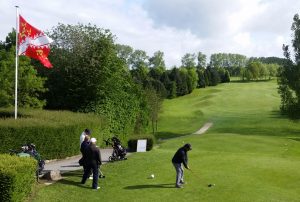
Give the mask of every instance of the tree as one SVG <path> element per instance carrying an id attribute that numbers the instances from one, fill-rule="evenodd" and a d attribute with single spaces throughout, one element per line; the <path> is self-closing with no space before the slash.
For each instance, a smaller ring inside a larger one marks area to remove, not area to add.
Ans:
<path id="1" fill-rule="evenodd" d="M 300 117 L 300 22 L 299 15 L 297 14 L 293 17 L 294 23 L 293 21 L 291 29 L 293 32 L 293 37 L 292 43 L 294 50 L 295 62 L 292 61 L 290 52 L 288 46 L 283 45 L 284 56 L 285 56 L 287 60 L 282 67 L 279 68 L 278 79 L 278 91 L 281 97 L 281 104 L 280 108 L 282 113 L 285 113 L 291 116 L 296 117 Z"/>
<path id="2" fill-rule="evenodd" d="M 160 51 L 156 51 L 158 52 L 155 52 L 153 56 L 150 58 L 149 59 L 149 64 L 150 68 L 154 68 L 159 70 L 161 74 L 166 70 L 166 68 L 164 58 L 164 53 Z"/>
<path id="3" fill-rule="evenodd" d="M 127 65 L 129 69 L 130 66 L 130 59 L 131 55 L 133 52 L 133 48 L 127 45 L 116 44 L 116 48 L 118 57 L 121 58 Z"/>
<path id="4" fill-rule="evenodd" d="M 196 55 L 195 54 L 187 53 L 182 57 L 181 61 L 182 63 L 182 67 L 189 68 L 195 68 L 196 66 L 196 61 L 195 63 L 196 57 Z"/>
<path id="5" fill-rule="evenodd" d="M 157 94 L 155 89 L 151 88 L 146 88 L 145 90 L 145 94 L 147 102 L 149 107 L 151 123 L 152 127 L 152 130 L 153 136 L 157 130 L 158 115 L 162 105 L 162 99 L 159 94 Z"/>
<path id="6" fill-rule="evenodd" d="M 190 68 L 187 70 L 188 78 L 188 84 L 189 82 L 188 86 L 189 92 L 190 93 L 195 89 L 197 88 L 198 80 L 199 80 L 198 75 L 196 71 L 196 68 Z"/>
<path id="7" fill-rule="evenodd" d="M 45 92 L 44 83 L 46 79 L 38 76 L 37 71 L 31 64 L 31 59 L 24 56 L 19 56 L 18 75 L 18 107 L 27 107 L 40 108 L 44 106 L 46 102 L 40 98 L 41 94 Z M 4 43 L 1 42 L 2 45 L 0 51 L 0 107 L 6 107 L 14 105 L 15 75 L 15 45 L 14 47 L 15 40 L 12 38 L 16 36 L 14 29 L 6 38 L 6 42 Z"/>
<path id="8" fill-rule="evenodd" d="M 131 69 L 143 69 L 148 68 L 148 61 L 149 57 L 147 55 L 145 51 L 141 50 L 135 50 L 131 55 L 131 56 L 129 60 Z"/>
<path id="9" fill-rule="evenodd" d="M 197 87 L 201 88 L 205 88 L 206 86 L 205 77 L 204 75 L 205 69 L 197 69 L 198 79 L 198 83 Z"/>
<path id="10" fill-rule="evenodd" d="M 206 55 L 201 52 L 198 52 L 197 59 L 198 63 L 197 64 L 197 69 L 204 68 L 206 67 Z"/>
<path id="11" fill-rule="evenodd" d="M 261 67 L 261 63 L 259 62 L 251 62 L 246 66 L 247 72 L 248 70 L 250 74 L 248 74 L 252 76 L 251 77 L 247 79 L 251 80 L 253 79 L 254 80 L 258 80 L 259 76 L 259 72 Z"/>
<path id="12" fill-rule="evenodd" d="M 52 45 L 52 51 L 49 58 L 54 67 L 51 71 L 40 71 L 40 74 L 46 75 L 48 79 L 46 85 L 49 91 L 46 95 L 47 101 L 47 107 L 51 109 L 66 109 L 74 111 L 93 112 L 102 115 L 106 118 L 108 125 L 104 133 L 119 133 L 126 134 L 133 130 L 136 121 L 141 109 L 141 94 L 140 90 L 134 83 L 127 66 L 124 60 L 118 56 L 117 48 L 114 42 L 114 37 L 111 32 L 91 25 L 68 25 L 61 24 L 53 28 L 49 35 L 55 41 Z"/>

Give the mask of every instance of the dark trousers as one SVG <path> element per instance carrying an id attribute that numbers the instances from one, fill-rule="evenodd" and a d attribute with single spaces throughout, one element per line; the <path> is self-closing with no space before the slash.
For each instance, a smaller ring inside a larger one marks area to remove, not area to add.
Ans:
<path id="1" fill-rule="evenodd" d="M 91 171 L 92 169 L 93 176 L 93 180 L 92 187 L 93 189 L 97 189 L 98 185 L 98 171 L 99 173 L 98 169 L 100 167 L 96 164 L 89 164 L 85 166 L 84 172 L 81 183 L 84 184 L 85 184 L 85 183 L 87 179 L 88 178 L 89 178 Z"/>

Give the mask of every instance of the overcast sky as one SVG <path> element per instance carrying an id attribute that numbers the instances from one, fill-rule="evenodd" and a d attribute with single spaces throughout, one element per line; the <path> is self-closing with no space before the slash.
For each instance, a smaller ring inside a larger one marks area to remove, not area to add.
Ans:
<path id="1" fill-rule="evenodd" d="M 32 25 L 44 31 L 48 30 L 60 23 L 66 24 L 89 23 L 108 29 L 116 36 L 116 43 L 128 45 L 136 49 L 145 50 L 150 57 L 154 52 L 159 50 L 164 52 L 167 66 L 180 65 L 182 56 L 186 53 L 196 53 L 200 51 L 208 56 L 213 53 L 236 53 L 252 57 L 266 57 L 270 56 L 283 57 L 282 50 L 282 44 L 290 44 L 292 32 L 290 28 L 295 14 L 300 12 L 300 0 L 294 0 L 84 0 L 47 0 L 42 1 L 30 0 L 0 0 L 0 40 L 4 41 L 6 36 L 16 24 L 16 17 L 15 4 L 20 7 L 20 14 Z"/>

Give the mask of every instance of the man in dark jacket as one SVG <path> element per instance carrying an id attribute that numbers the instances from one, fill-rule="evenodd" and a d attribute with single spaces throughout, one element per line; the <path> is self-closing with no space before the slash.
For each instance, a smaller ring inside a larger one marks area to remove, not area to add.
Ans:
<path id="1" fill-rule="evenodd" d="M 98 189 L 101 187 L 98 187 L 98 177 L 99 167 L 102 163 L 101 160 L 101 156 L 99 148 L 96 145 L 96 138 L 91 138 L 90 145 L 86 147 L 86 148 L 83 153 L 84 159 L 84 163 L 86 168 L 84 171 L 84 172 L 81 183 L 84 184 L 85 184 L 86 181 L 90 174 L 91 169 L 93 173 L 93 179 L 92 188 L 97 190 Z"/>
<path id="2" fill-rule="evenodd" d="M 184 173 L 182 165 L 183 164 L 186 169 L 190 169 L 188 165 L 188 159 L 187 152 L 191 150 L 192 148 L 190 144 L 185 144 L 183 147 L 179 148 L 172 159 L 172 162 L 175 168 L 176 172 L 176 188 L 183 188 L 182 185 L 184 184 L 184 180 L 183 179 Z"/>

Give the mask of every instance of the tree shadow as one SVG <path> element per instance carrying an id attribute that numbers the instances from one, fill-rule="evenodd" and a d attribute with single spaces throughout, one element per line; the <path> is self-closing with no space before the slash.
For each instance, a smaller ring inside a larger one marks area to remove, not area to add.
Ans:
<path id="1" fill-rule="evenodd" d="M 300 141 L 300 136 L 299 138 L 297 137 L 293 138 L 287 138 L 295 141 Z"/>
<path id="2" fill-rule="evenodd" d="M 155 135 L 156 138 L 159 139 L 168 139 L 180 137 L 185 136 L 190 134 L 183 134 L 177 133 L 167 132 L 161 131 L 163 132 L 157 132 Z"/>
<path id="3" fill-rule="evenodd" d="M 0 111 L 0 118 L 6 119 L 9 118 L 14 118 L 15 116 L 14 112 L 13 111 L 9 112 L 11 111 Z M 18 118 L 28 118 L 32 116 L 26 115 L 25 115 L 21 113 L 18 112 L 17 115 Z"/>
<path id="4" fill-rule="evenodd" d="M 175 184 L 173 183 L 169 183 L 167 184 L 150 184 L 140 185 L 136 185 L 124 187 L 124 189 L 132 190 L 135 189 L 141 189 L 156 188 L 175 188 Z"/>
<path id="5" fill-rule="evenodd" d="M 281 113 L 279 110 L 272 110 L 270 113 L 270 118 L 288 118 L 288 117 L 282 114 Z"/>

